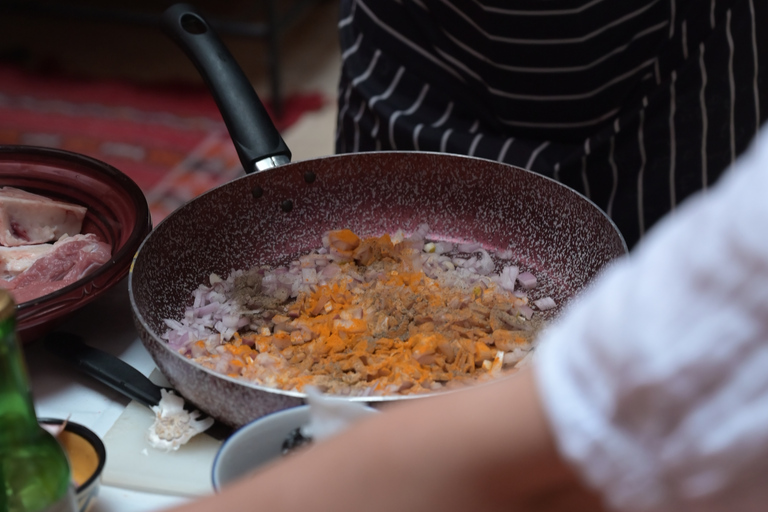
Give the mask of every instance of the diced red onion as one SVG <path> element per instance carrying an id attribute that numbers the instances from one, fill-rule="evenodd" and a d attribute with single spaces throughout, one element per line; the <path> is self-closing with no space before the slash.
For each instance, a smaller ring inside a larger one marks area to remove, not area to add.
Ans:
<path id="1" fill-rule="evenodd" d="M 511 292 L 514 291 L 515 281 L 518 275 L 519 270 L 517 266 L 507 266 L 502 269 L 497 282 L 504 289 Z"/>
<path id="2" fill-rule="evenodd" d="M 231 315 L 227 314 L 229 315 L 224 315 L 222 319 L 222 324 L 227 328 L 236 328 L 239 322 L 239 316 L 233 315 Z"/>
<path id="3" fill-rule="evenodd" d="M 192 309 L 195 316 L 200 317 L 210 314 L 216 311 L 221 307 L 221 303 L 217 302 L 213 302 L 204 306 Z"/>
<path id="4" fill-rule="evenodd" d="M 363 275 L 362 277 L 359 273 L 352 270 L 348 270 L 347 273 L 352 279 L 358 282 L 363 282 L 364 280 Z"/>
<path id="5" fill-rule="evenodd" d="M 545 297 L 540 299 L 533 301 L 534 304 L 539 310 L 544 311 L 552 309 L 556 307 L 555 301 L 550 297 Z"/>
<path id="6" fill-rule="evenodd" d="M 420 252 L 424 250 L 425 243 L 423 238 L 415 238 L 411 237 L 403 240 L 399 245 L 404 249 L 412 249 Z"/>
<path id="7" fill-rule="evenodd" d="M 467 243 L 460 243 L 457 248 L 459 252 L 464 253 L 471 253 L 476 251 L 482 247 L 481 243 L 475 242 L 471 242 Z"/>
<path id="8" fill-rule="evenodd" d="M 488 275 L 492 273 L 495 268 L 495 264 L 490 256 L 487 251 L 480 249 L 481 257 L 477 264 L 476 268 L 479 274 L 484 275 Z"/>
<path id="9" fill-rule="evenodd" d="M 329 252 L 333 260 L 341 262 L 351 262 L 353 258 L 350 254 L 343 253 L 336 249 L 336 248 L 332 246 L 329 248 Z"/>
<path id="10" fill-rule="evenodd" d="M 506 352 L 503 357 L 503 364 L 508 365 L 515 364 L 524 358 L 528 353 L 524 349 L 517 348 L 509 352 Z"/>
<path id="11" fill-rule="evenodd" d="M 301 274 L 302 272 L 302 279 L 303 283 L 308 284 L 313 284 L 317 282 L 317 271 L 313 268 L 303 268 Z"/>
<path id="12" fill-rule="evenodd" d="M 204 294 L 207 288 L 201 286 L 193 292 L 194 301 L 192 306 L 196 308 L 201 306 L 203 301 Z"/>
<path id="13" fill-rule="evenodd" d="M 530 320 L 532 317 L 534 313 L 533 309 L 526 305 L 521 305 L 517 307 L 518 312 L 523 315 L 526 319 Z"/>
<path id="14" fill-rule="evenodd" d="M 320 274 L 324 279 L 328 280 L 333 278 L 339 274 L 341 270 L 340 266 L 334 263 L 330 263 L 323 268 L 320 272 Z"/>
<path id="15" fill-rule="evenodd" d="M 427 223 L 423 223 L 418 226 L 416 230 L 410 238 L 413 239 L 421 240 L 423 241 L 427 236 L 429 232 L 429 227 Z"/>
<path id="16" fill-rule="evenodd" d="M 171 319 L 164 319 L 164 322 L 170 329 L 177 330 L 182 328 L 182 324 L 179 322 L 175 320 Z"/>
<path id="17" fill-rule="evenodd" d="M 532 273 L 528 272 L 522 272 L 517 277 L 518 282 L 526 289 L 531 289 L 537 286 L 538 282 L 536 277 Z"/>
<path id="18" fill-rule="evenodd" d="M 455 269 L 456 265 L 450 260 L 446 260 L 441 262 L 440 266 L 447 271 L 450 271 Z"/>

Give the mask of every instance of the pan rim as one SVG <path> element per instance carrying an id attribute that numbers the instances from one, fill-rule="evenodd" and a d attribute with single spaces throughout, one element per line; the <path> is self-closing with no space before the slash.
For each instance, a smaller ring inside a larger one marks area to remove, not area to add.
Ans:
<path id="1" fill-rule="evenodd" d="M 204 193 L 186 202 L 177 208 L 155 226 L 149 234 L 143 238 L 135 254 L 140 254 L 148 240 L 167 222 L 190 204 L 212 193 L 217 190 L 257 174 L 273 173 L 295 165 L 327 160 L 358 158 L 373 158 L 385 155 L 391 155 L 408 158 L 412 155 L 418 155 L 442 158 L 447 157 L 455 160 L 480 161 L 528 173 L 565 189 L 577 196 L 590 205 L 607 221 L 619 237 L 625 254 L 629 252 L 625 239 L 618 227 L 611 217 L 593 201 L 580 192 L 550 177 L 525 168 L 494 160 L 480 157 L 449 153 L 422 151 L 391 150 L 393 151 L 375 151 L 330 155 L 294 161 L 278 166 L 237 177 L 210 189 Z"/>
<path id="2" fill-rule="evenodd" d="M 628 255 L 628 247 L 624 238 L 614 221 L 598 206 L 593 201 L 574 189 L 548 176 L 517 166 L 480 157 L 456 154 L 424 151 L 372 151 L 366 152 L 329 155 L 291 162 L 256 173 L 245 174 L 211 189 L 187 202 L 175 210 L 158 224 L 144 239 L 135 253 L 128 274 L 128 289 L 130 302 L 134 317 L 148 336 L 165 351 L 197 370 L 202 371 L 218 379 L 255 390 L 293 398 L 306 399 L 306 393 L 286 390 L 261 385 L 228 376 L 210 369 L 186 358 L 169 347 L 168 343 L 150 327 L 136 304 L 133 285 L 133 277 L 134 267 L 145 246 L 158 232 L 162 233 L 163 224 L 181 213 L 189 205 L 221 188 L 230 186 L 255 174 L 279 172 L 292 166 L 328 160 L 363 158 L 380 158 L 385 155 L 389 157 L 410 158 L 415 155 L 459 161 L 479 161 L 528 173 L 565 189 L 587 203 L 607 221 L 620 240 L 624 256 Z M 475 385 L 414 395 L 360 396 L 333 395 L 352 401 L 370 403 L 379 403 L 403 400 L 410 400 L 442 395 L 464 390 Z M 514 376 L 517 372 L 512 372 L 507 375 L 490 381 L 495 382 Z M 476 383 L 481 386 L 487 382 Z"/>

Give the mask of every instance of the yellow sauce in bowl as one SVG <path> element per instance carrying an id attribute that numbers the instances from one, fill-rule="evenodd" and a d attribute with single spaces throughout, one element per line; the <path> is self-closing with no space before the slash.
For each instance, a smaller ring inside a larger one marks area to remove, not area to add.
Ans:
<path id="1" fill-rule="evenodd" d="M 64 430 L 59 434 L 58 439 L 65 449 L 69 457 L 72 473 L 73 480 L 78 488 L 86 482 L 97 470 L 99 463 L 98 455 L 95 448 L 84 438 L 70 431 Z"/>

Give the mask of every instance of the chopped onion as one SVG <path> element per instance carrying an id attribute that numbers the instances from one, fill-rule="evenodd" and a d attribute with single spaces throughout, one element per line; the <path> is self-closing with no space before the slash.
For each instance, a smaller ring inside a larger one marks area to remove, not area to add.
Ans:
<path id="1" fill-rule="evenodd" d="M 464 253 L 471 253 L 476 251 L 482 247 L 480 243 L 476 242 L 471 242 L 467 243 L 462 243 L 458 244 L 458 251 Z"/>
<path id="2" fill-rule="evenodd" d="M 429 226 L 425 223 L 421 223 L 417 228 L 417 229 L 410 238 L 413 239 L 424 240 L 427 236 L 429 232 Z"/>
<path id="3" fill-rule="evenodd" d="M 526 289 L 531 289 L 537 286 L 538 282 L 536 277 L 532 273 L 528 272 L 522 272 L 517 277 L 517 281 Z"/>
<path id="4" fill-rule="evenodd" d="M 450 242 L 438 242 L 433 245 L 435 245 L 434 252 L 437 254 L 442 254 L 450 252 L 454 250 L 454 244 Z"/>
<path id="5" fill-rule="evenodd" d="M 317 271 L 313 268 L 303 268 L 301 272 L 302 274 L 302 279 L 303 283 L 309 284 L 313 284 L 317 283 Z"/>
<path id="6" fill-rule="evenodd" d="M 521 306 L 517 306 L 517 309 L 520 314 L 524 317 L 529 320 L 531 319 L 534 313 L 533 309 L 526 305 L 519 305 Z"/>
<path id="7" fill-rule="evenodd" d="M 485 250 L 481 249 L 480 251 L 481 255 L 481 258 L 478 262 L 476 268 L 478 273 L 482 275 L 488 275 L 492 273 L 495 268 L 495 264 L 489 254 Z"/>
<path id="8" fill-rule="evenodd" d="M 435 280 L 442 286 L 459 288 L 477 294 L 482 294 L 495 286 L 511 295 L 508 313 L 521 320 L 533 318 L 534 312 L 528 304 L 527 290 L 537 285 L 537 278 L 530 272 L 521 272 L 517 266 L 507 265 L 496 275 L 496 262 L 500 259 L 511 259 L 513 255 L 510 249 L 495 251 L 494 259 L 479 243 L 427 242 L 425 238 L 429 231 L 428 225 L 420 225 L 409 238 L 399 231 L 390 238 L 398 247 L 405 268 L 411 271 L 423 270 L 426 275 Z M 235 279 L 245 274 L 244 270 L 231 271 L 226 280 L 214 273 L 209 276 L 209 286 L 201 285 L 193 293 L 193 306 L 186 308 L 182 321 L 166 319 L 165 323 L 169 330 L 163 336 L 173 349 L 193 357 L 217 353 L 217 364 L 225 372 L 231 358 L 222 345 L 233 337 L 238 329 L 247 326 L 265 336 L 273 332 L 261 323 L 265 320 L 274 325 L 274 332 L 283 331 L 290 332 L 295 341 L 308 341 L 313 336 L 311 331 L 290 326 L 292 320 L 298 316 L 298 310 L 287 311 L 278 316 L 259 309 L 254 311 L 234 300 Z M 265 267 L 249 270 L 261 276 L 261 293 L 280 302 L 332 283 L 342 271 L 340 263 L 352 260 L 348 250 L 342 252 L 330 245 L 327 233 L 323 238 L 324 247 L 299 258 L 285 266 L 274 268 Z M 375 282 L 383 277 L 382 271 L 367 267 L 361 274 L 346 268 L 345 273 L 353 282 Z M 486 361 L 495 369 L 505 365 L 514 365 L 522 354 L 498 352 L 493 361 Z M 339 311 L 336 321 L 352 322 L 361 319 L 365 314 L 361 308 Z M 543 311 L 557 307 L 550 296 L 534 301 L 535 307 Z M 331 302 L 317 304 L 318 312 L 330 313 L 334 308 Z M 448 307 L 457 310 L 466 305 L 454 297 Z M 196 340 L 202 340 L 204 345 L 196 344 Z M 465 257 L 456 257 L 459 252 Z"/>
<path id="9" fill-rule="evenodd" d="M 555 301 L 550 297 L 545 297 L 540 299 L 533 301 L 534 304 L 539 310 L 544 311 L 552 309 L 556 307 Z"/>
<path id="10" fill-rule="evenodd" d="M 514 291 L 515 283 L 519 270 L 517 266 L 507 266 L 502 269 L 497 282 L 504 289 L 508 291 Z"/>

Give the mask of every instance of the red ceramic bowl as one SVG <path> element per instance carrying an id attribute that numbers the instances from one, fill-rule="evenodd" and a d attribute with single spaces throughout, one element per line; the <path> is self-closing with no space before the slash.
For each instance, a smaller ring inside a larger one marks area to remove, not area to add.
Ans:
<path id="1" fill-rule="evenodd" d="M 113 248 L 111 261 L 74 283 L 49 294 L 17 305 L 17 319 L 20 338 L 24 341 L 32 341 L 52 329 L 74 311 L 95 299 L 127 275 L 133 256 L 142 241 L 151 230 L 151 218 L 144 194 L 136 184 L 124 174 L 106 163 L 81 155 L 61 150 L 26 146 L 0 146 L 0 186 L 10 186 L 55 199 L 85 206 L 87 211 L 81 232 L 96 234 Z"/>

